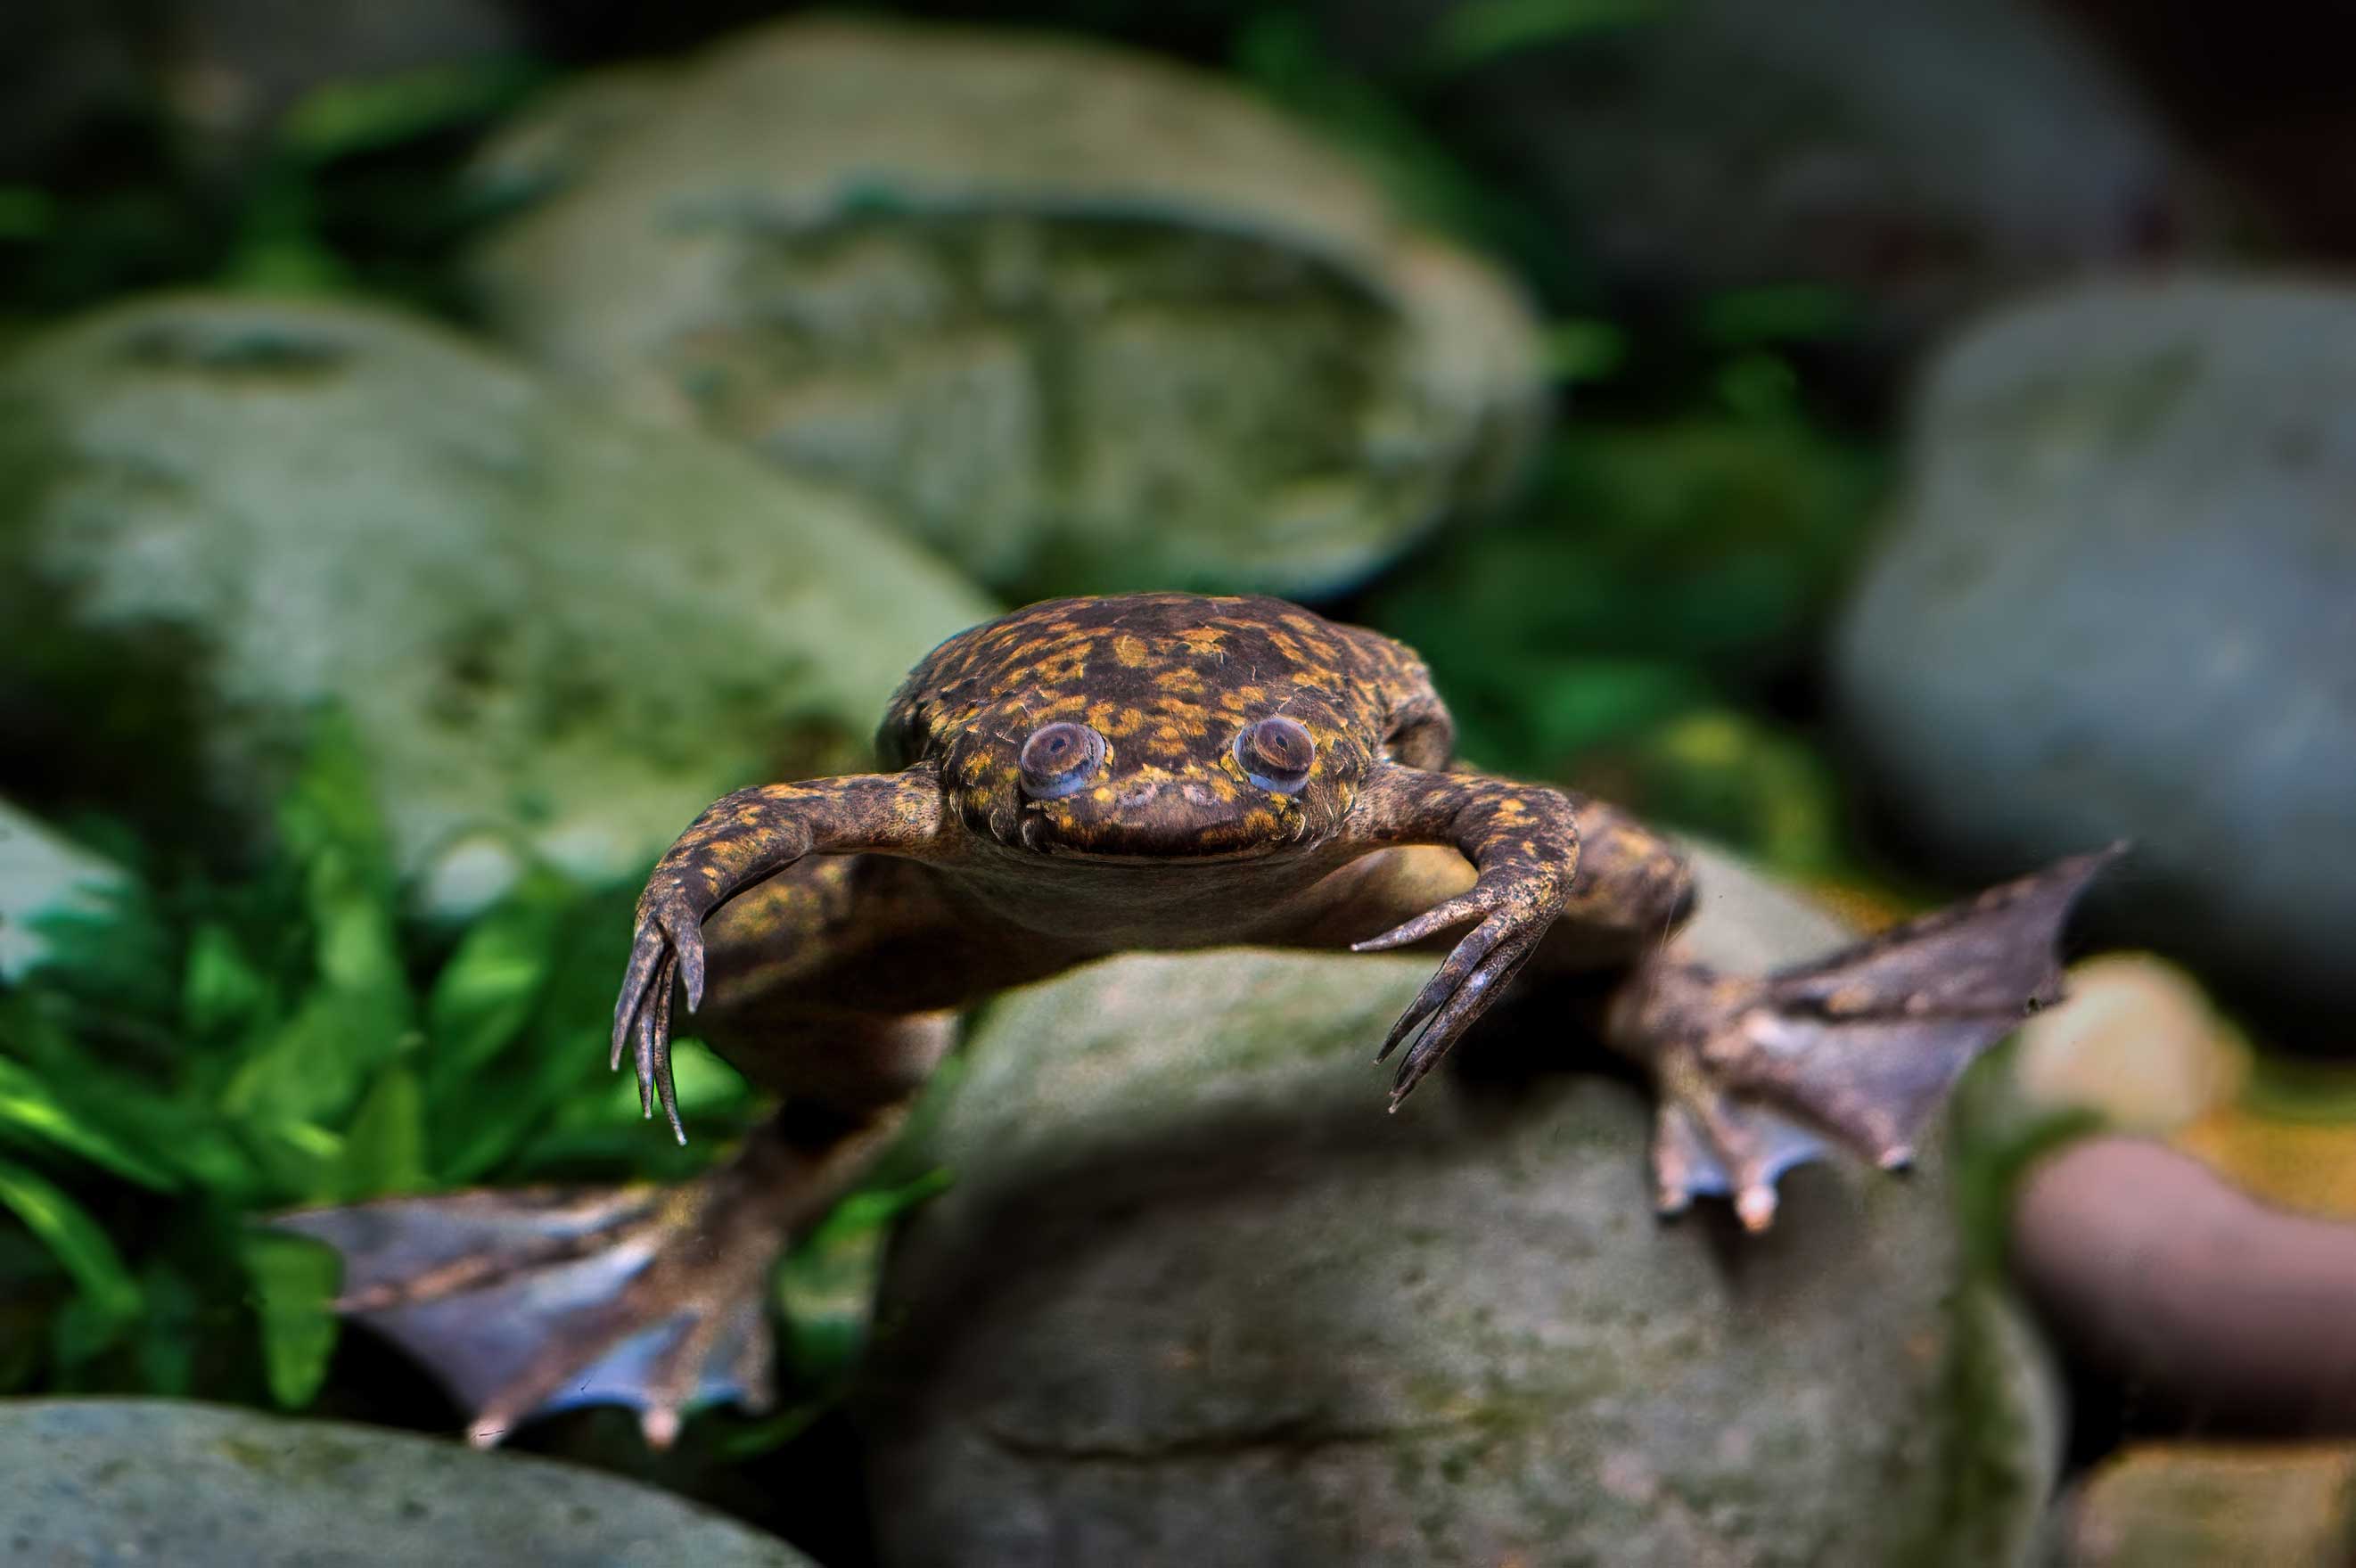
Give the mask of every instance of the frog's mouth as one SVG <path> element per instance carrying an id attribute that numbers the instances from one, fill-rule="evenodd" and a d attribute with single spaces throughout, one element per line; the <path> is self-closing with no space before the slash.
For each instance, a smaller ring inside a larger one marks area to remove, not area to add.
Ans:
<path id="1" fill-rule="evenodd" d="M 1302 811 L 1287 802 L 1277 804 L 1227 799 L 1193 780 L 1141 780 L 1054 800 L 1029 802 L 1017 828 L 1023 847 L 1060 859 L 1141 866 L 1182 863 L 1190 865 L 1262 858 L 1300 845 L 1310 834 Z"/>
<path id="2" fill-rule="evenodd" d="M 1044 812 L 1025 811 L 1018 829 L 1023 847 L 1055 859 L 1112 865 L 1151 866 L 1179 863 L 1193 865 L 1264 858 L 1293 846 L 1286 840 L 1234 841 L 1215 832 L 1207 835 L 1201 831 L 1162 833 L 1132 822 L 1093 824 L 1076 832 L 1064 825 L 1052 823 Z"/>

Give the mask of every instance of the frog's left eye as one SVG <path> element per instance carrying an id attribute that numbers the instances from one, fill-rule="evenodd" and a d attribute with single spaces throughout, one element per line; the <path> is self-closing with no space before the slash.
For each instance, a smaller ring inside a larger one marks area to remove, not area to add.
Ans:
<path id="1" fill-rule="evenodd" d="M 1298 722 L 1283 716 L 1269 716 L 1248 726 L 1237 736 L 1232 752 L 1252 785 L 1280 794 L 1296 793 L 1305 783 L 1315 760 L 1315 742 L 1308 730 Z"/>
<path id="2" fill-rule="evenodd" d="M 1025 740 L 1018 757 L 1021 789 L 1031 799 L 1044 800 L 1059 799 L 1077 792 L 1096 772 L 1106 757 L 1107 743 L 1098 732 L 1083 725 L 1066 721 L 1048 724 L 1033 731 Z"/>

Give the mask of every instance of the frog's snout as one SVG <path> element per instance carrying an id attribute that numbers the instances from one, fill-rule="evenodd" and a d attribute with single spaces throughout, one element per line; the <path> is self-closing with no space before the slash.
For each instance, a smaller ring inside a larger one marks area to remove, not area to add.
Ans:
<path id="1" fill-rule="evenodd" d="M 1107 780 L 1058 800 L 1032 801 L 1025 807 L 1019 832 L 1023 847 L 1053 854 L 1141 861 L 1188 861 L 1271 853 L 1299 841 L 1302 831 L 1300 814 L 1258 790 L 1242 788 L 1223 775 L 1154 769 Z"/>

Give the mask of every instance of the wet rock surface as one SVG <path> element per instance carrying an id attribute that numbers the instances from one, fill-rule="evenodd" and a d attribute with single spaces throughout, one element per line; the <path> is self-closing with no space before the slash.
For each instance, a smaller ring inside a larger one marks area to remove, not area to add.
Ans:
<path id="1" fill-rule="evenodd" d="M 968 1075 L 929 1145 L 957 1179 L 894 1243 L 862 1405 L 884 1561 L 893 1564 L 1541 1562 L 1682 1564 L 2010 1561 L 2023 1548 L 2054 1466 L 2059 1417 L 2038 1355 L 2015 1318 L 1961 1281 L 1938 1151 L 1911 1183 L 1831 1166 L 1794 1174 L 1774 1231 L 1748 1241 L 1715 1209 L 1664 1228 L 1649 1212 L 1645 1098 L 1626 1081 L 1571 1072 L 1512 1082 L 1476 1062 L 1514 1044 L 1487 1030 L 1460 1048 L 1476 1070 L 1439 1075 L 1396 1117 L 1385 1117 L 1371 1048 L 1430 962 L 1239 952 L 1117 960 L 1009 998 L 980 1023 Z M 1712 857 L 1697 942 L 1725 961 L 1794 957 L 1838 940 L 1824 915 Z"/>
<path id="2" fill-rule="evenodd" d="M 2088 909 L 2107 934 L 2192 961 L 2249 1006 L 2305 1026 L 2317 1047 L 2344 1050 L 2356 976 L 2342 950 L 2356 911 L 2356 295 L 2343 289 L 2288 280 L 2190 279 L 2168 285 L 2112 285 L 2062 293 L 2003 312 L 1970 332 L 1936 365 L 1913 415 L 1909 474 L 1884 545 L 1865 574 L 1841 630 L 1834 674 L 1846 730 L 1893 818 L 1961 875 L 1997 872 L 2125 836 L 2136 852 Z"/>
<path id="3" fill-rule="evenodd" d="M 465 905 L 495 889 L 521 848 L 588 875 L 628 874 L 717 794 L 804 766 L 851 761 L 906 666 L 937 640 L 995 612 L 988 600 L 843 499 L 810 491 L 712 440 L 633 425 L 437 328 L 377 309 L 182 295 L 126 306 L 53 330 L 0 366 L 0 616 L 13 629 L 0 651 L 6 771 L 43 795 L 133 811 L 184 835 L 209 807 L 252 824 L 276 797 L 325 704 L 340 708 L 370 762 L 402 868 L 423 874 L 434 900 Z M 124 770 L 122 749 L 134 736 L 147 767 Z"/>
<path id="4" fill-rule="evenodd" d="M 1368 174 L 1269 107 L 1208 77 L 1113 48 L 1012 34 L 830 21 L 785 25 L 721 41 L 669 76 L 642 70 L 588 81 L 525 120 L 485 155 L 482 179 L 495 191 L 550 193 L 487 241 L 475 268 L 493 326 L 536 361 L 653 415 L 733 436 L 787 467 L 846 484 L 983 578 L 1022 596 L 1076 588 L 1208 587 L 1315 594 L 1359 579 L 1444 516 L 1493 497 L 1512 476 L 1541 403 L 1535 324 L 1504 277 L 1464 252 L 1412 232 Z"/>
<path id="5" fill-rule="evenodd" d="M 238 1409 L 158 1399 L 0 1401 L 0 1551 L 10 1563 L 79 1568 L 166 1563 L 179 1568 L 509 1568 L 525 1563 L 556 1568 L 615 1568 L 676 1561 L 724 1568 L 798 1568 L 810 1561 L 781 1543 L 652 1489 L 590 1471 L 528 1457 L 474 1452 L 454 1443 L 339 1423 L 284 1420 Z"/>

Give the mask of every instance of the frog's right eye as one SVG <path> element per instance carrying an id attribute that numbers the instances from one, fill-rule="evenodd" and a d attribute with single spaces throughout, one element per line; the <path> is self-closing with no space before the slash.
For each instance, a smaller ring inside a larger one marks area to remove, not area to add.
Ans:
<path id="1" fill-rule="evenodd" d="M 1079 790 L 1100 767 L 1107 754 L 1107 744 L 1101 736 L 1085 725 L 1056 721 L 1033 731 L 1024 742 L 1018 757 L 1021 789 L 1028 798 L 1044 800 L 1064 798 Z"/>

